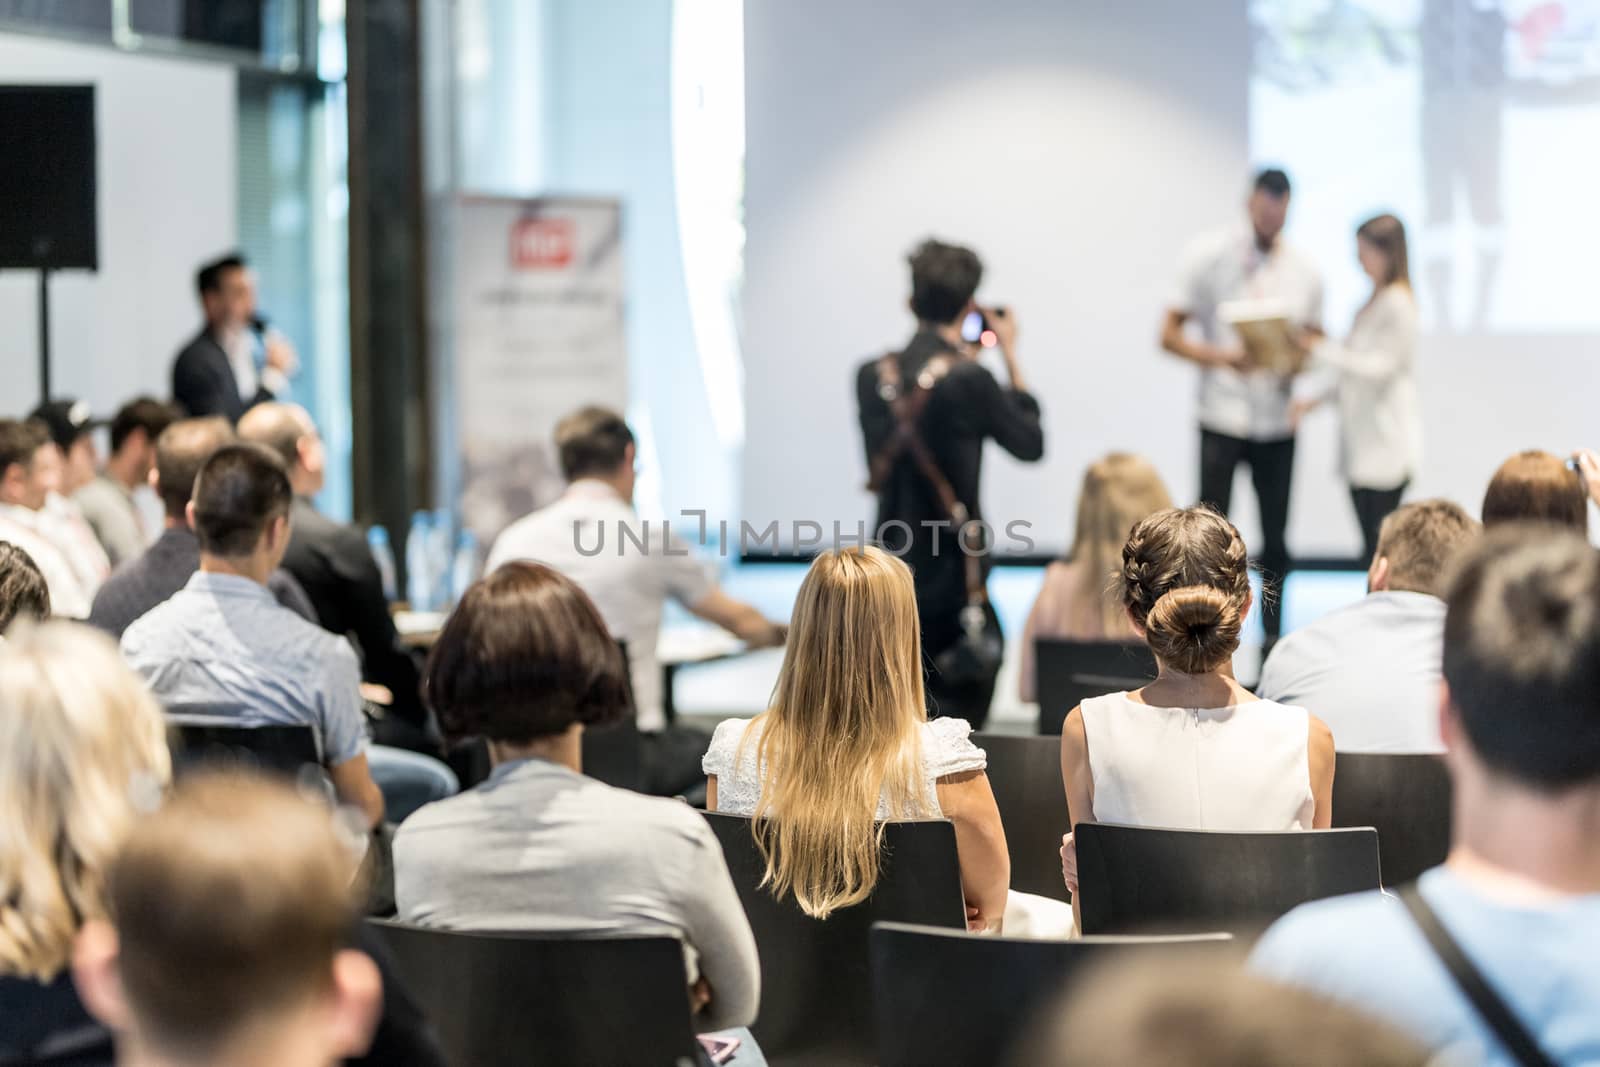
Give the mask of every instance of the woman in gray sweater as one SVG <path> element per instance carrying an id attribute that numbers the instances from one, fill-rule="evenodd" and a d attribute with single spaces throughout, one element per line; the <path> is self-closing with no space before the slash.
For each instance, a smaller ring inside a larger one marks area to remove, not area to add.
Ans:
<path id="1" fill-rule="evenodd" d="M 677 800 L 650 797 L 605 785 L 580 773 L 580 740 L 584 727 L 613 722 L 629 710 L 623 655 L 589 598 L 571 581 L 544 565 L 516 561 L 503 566 L 471 587 L 443 629 L 427 667 L 423 689 L 449 735 L 485 737 L 494 770 L 476 789 L 422 808 L 400 827 L 394 843 L 396 898 L 401 920 L 457 930 L 551 932 L 613 936 L 673 936 L 684 942 L 698 1030 L 706 1031 L 748 1025 L 757 1016 L 760 972 L 754 940 L 718 842 L 702 815 Z"/>

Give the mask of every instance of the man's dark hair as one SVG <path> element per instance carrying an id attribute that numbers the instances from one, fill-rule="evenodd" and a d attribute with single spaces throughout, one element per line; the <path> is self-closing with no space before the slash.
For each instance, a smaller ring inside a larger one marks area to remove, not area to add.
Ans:
<path id="1" fill-rule="evenodd" d="M 428 659 L 423 683 L 424 697 L 437 714 L 446 734 L 453 738 L 477 737 L 516 744 L 562 733 L 574 723 L 603 726 L 630 713 L 631 702 L 623 653 L 588 596 L 572 581 L 551 568 L 530 561 L 507 563 L 470 587 L 446 623 Z"/>
<path id="2" fill-rule="evenodd" d="M 183 521 L 198 473 L 208 458 L 218 449 L 236 440 L 234 429 L 224 416 L 210 416 L 177 420 L 161 433 L 156 441 L 157 488 L 168 518 Z"/>
<path id="3" fill-rule="evenodd" d="M 202 552 L 235 559 L 252 553 L 270 522 L 288 513 L 293 498 L 289 480 L 281 460 L 265 447 L 251 443 L 234 443 L 219 448 L 203 464 L 194 484 L 195 529 Z"/>
<path id="4" fill-rule="evenodd" d="M 977 254 L 968 248 L 928 238 L 908 258 L 912 276 L 911 308 L 919 320 L 941 324 L 953 323 L 964 311 L 976 292 L 982 277 L 983 265 Z"/>
<path id="5" fill-rule="evenodd" d="M 243 269 L 248 265 L 242 254 L 235 252 L 203 265 L 197 273 L 196 278 L 197 290 L 202 296 L 209 292 L 218 292 L 222 288 L 222 275 L 230 270 Z"/>
<path id="6" fill-rule="evenodd" d="M 49 430 L 40 420 L 31 419 L 0 419 L 0 478 L 14 464 L 29 465 L 40 448 L 53 440 Z"/>
<path id="7" fill-rule="evenodd" d="M 624 460 L 627 447 L 635 442 L 634 436 L 621 415 L 603 407 L 589 406 L 563 417 L 556 426 L 554 438 L 563 475 L 568 481 L 591 476 L 607 476 L 615 472 Z"/>
<path id="8" fill-rule="evenodd" d="M 179 418 L 179 413 L 170 405 L 147 396 L 141 396 L 123 405 L 110 422 L 110 446 L 113 454 L 118 453 L 136 430 L 142 430 L 150 443 L 154 444 L 164 430 Z"/>
<path id="9" fill-rule="evenodd" d="M 1600 783 L 1600 555 L 1581 535 L 1551 526 L 1512 525 L 1490 530 L 1464 558 L 1450 585 L 1444 636 L 1443 673 L 1472 751 L 1485 765 L 1526 787 L 1552 791 L 1580 784 Z"/>
<path id="10" fill-rule="evenodd" d="M 0 634 L 8 629 L 14 620 L 22 616 L 41 622 L 50 616 L 50 603 L 47 585 L 35 562 L 24 550 L 6 541 L 0 541 Z"/>
<path id="11" fill-rule="evenodd" d="M 1284 170 L 1277 168 L 1267 168 L 1258 172 L 1254 180 L 1253 187 L 1254 191 L 1263 192 L 1275 198 L 1281 198 L 1289 196 L 1291 192 L 1291 185 L 1289 177 Z"/>

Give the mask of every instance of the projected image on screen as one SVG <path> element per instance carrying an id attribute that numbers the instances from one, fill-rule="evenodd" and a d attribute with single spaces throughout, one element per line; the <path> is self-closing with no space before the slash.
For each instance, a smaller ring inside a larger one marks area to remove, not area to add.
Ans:
<path id="1" fill-rule="evenodd" d="M 1600 252 L 1587 236 L 1600 231 L 1600 199 L 1592 192 L 1600 161 L 1600 0 L 1521 2 L 1514 0 L 1258 0 L 1252 4 L 1251 148 L 1255 159 L 1285 164 L 1296 182 L 1292 235 L 1327 271 L 1329 321 L 1340 321 L 1366 298 L 1368 284 L 1353 261 L 1352 229 L 1362 218 L 1385 209 L 1398 212 L 1411 231 L 1412 274 L 1428 329 L 1442 333 L 1591 332 L 1600 328 L 1600 304 L 1591 295 Z"/>

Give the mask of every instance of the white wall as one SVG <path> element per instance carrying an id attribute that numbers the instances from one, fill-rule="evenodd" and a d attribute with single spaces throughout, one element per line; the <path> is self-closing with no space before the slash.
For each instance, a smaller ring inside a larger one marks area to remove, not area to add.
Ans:
<path id="1" fill-rule="evenodd" d="M 853 389 L 855 365 L 905 341 L 912 329 L 904 255 L 926 234 L 973 245 L 987 263 L 980 299 L 1016 307 L 1021 361 L 1045 411 L 1047 460 L 1025 467 L 994 449 L 986 460 L 985 508 L 990 521 L 1030 520 L 1042 551 L 1062 547 L 1083 466 L 1112 448 L 1137 450 L 1155 460 L 1180 499 L 1195 492 L 1194 373 L 1156 350 L 1154 341 L 1181 247 L 1196 231 L 1240 217 L 1248 173 L 1247 106 L 1249 43 L 1243 2 L 1197 4 L 1183 0 L 1045 2 L 1041 0 L 894 0 L 870 4 L 817 0 L 804 4 L 747 4 L 747 128 L 746 393 L 750 426 L 743 464 L 743 515 L 758 526 L 772 519 L 872 520 Z"/>
<path id="2" fill-rule="evenodd" d="M 97 87 L 99 272 L 61 272 L 51 280 L 52 391 L 85 399 L 106 415 L 137 393 L 170 396 L 170 363 L 177 350 L 201 325 L 192 279 L 198 264 L 231 248 L 237 239 L 236 200 L 235 75 L 226 65 L 183 59 L 130 56 L 110 49 L 0 33 L 0 75 L 6 83 L 94 83 Z M 0 272 L 0 354 L 7 383 L 0 414 L 26 413 L 38 402 L 37 283 L 33 272 Z"/>

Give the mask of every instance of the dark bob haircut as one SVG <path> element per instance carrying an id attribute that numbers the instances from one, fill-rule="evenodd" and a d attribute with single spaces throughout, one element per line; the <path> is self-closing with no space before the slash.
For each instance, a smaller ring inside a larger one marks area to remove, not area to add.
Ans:
<path id="1" fill-rule="evenodd" d="M 427 661 L 422 692 L 450 739 L 479 737 L 519 745 L 562 733 L 575 723 L 595 727 L 620 720 L 632 710 L 627 668 L 621 647 L 608 631 L 595 605 L 576 584 L 550 567 L 530 562 L 507 563 L 472 585 L 446 623 Z"/>

